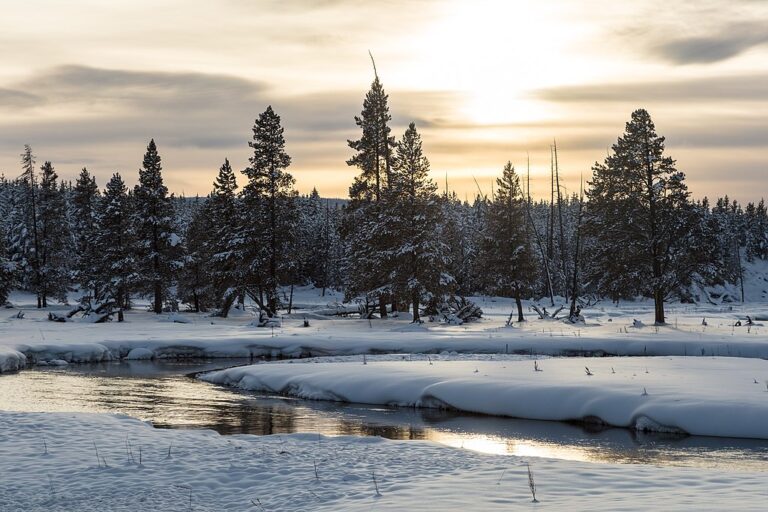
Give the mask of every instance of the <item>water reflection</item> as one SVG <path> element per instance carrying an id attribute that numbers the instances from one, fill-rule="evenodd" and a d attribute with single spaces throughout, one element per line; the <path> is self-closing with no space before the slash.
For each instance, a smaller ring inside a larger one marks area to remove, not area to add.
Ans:
<path id="1" fill-rule="evenodd" d="M 226 434 L 245 433 L 262 435 L 301 432 L 316 432 L 328 435 L 380 436 L 399 440 L 424 439 L 479 452 L 527 457 L 546 457 L 579 461 L 708 467 L 739 471 L 768 471 L 768 443 L 758 440 L 650 435 L 622 429 L 587 427 L 581 425 L 468 415 L 430 409 L 419 410 L 309 401 L 241 392 L 190 379 L 186 374 L 249 362 L 228 360 L 196 364 L 172 362 L 137 362 L 107 363 L 25 371 L 19 374 L 0 375 L 0 409 L 27 411 L 119 412 L 150 421 L 160 428 L 207 428 Z"/>

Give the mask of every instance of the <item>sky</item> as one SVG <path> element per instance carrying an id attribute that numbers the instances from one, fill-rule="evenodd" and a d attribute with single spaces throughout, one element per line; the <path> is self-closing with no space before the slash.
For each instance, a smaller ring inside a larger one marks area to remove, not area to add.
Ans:
<path id="1" fill-rule="evenodd" d="M 19 175 L 22 146 L 30 143 L 39 163 L 50 159 L 63 179 L 73 179 L 85 165 L 103 186 L 116 170 L 134 184 L 148 141 L 154 137 L 164 163 L 165 182 L 175 194 L 206 195 L 222 162 L 228 157 L 236 170 L 246 168 L 253 121 L 270 104 L 281 117 L 298 190 L 305 194 L 315 187 L 325 197 L 345 197 L 357 169 L 345 165 L 352 153 L 345 141 L 360 137 L 354 121 L 373 78 L 369 49 L 389 97 L 393 132 L 398 138 L 412 120 L 422 134 L 435 181 L 463 197 L 492 193 L 492 182 L 509 159 L 524 176 L 530 162 L 532 195 L 549 196 L 550 146 L 556 141 L 565 192 L 574 193 L 622 132 L 633 109 L 647 108 L 695 197 L 728 195 L 743 202 L 756 200 L 768 193 L 768 0 L 633 1 L 599 0 L 381 0 L 374 2 L 346 0 L 141 0 L 104 2 L 100 0 L 0 0 L 0 171 L 10 178 Z"/>

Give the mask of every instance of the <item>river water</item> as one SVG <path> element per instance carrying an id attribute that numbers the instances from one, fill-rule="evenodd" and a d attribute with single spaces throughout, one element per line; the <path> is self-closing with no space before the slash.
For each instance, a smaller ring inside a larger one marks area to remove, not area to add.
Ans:
<path id="1" fill-rule="evenodd" d="M 262 435 L 313 432 L 329 435 L 379 436 L 401 440 L 417 439 L 433 441 L 460 448 L 494 454 L 547 457 L 579 461 L 717 468 L 729 471 L 768 471 L 768 441 L 690 436 L 685 437 L 640 433 L 618 428 L 595 428 L 574 424 L 489 417 L 426 409 L 421 410 L 302 400 L 229 389 L 196 380 L 190 374 L 248 362 L 233 360 L 192 363 L 177 362 L 127 362 L 74 365 L 62 368 L 36 368 L 16 374 L 0 375 L 0 410 L 40 412 L 69 412 L 122 413 L 146 420 L 161 428 L 206 428 L 225 434 L 244 433 Z"/>

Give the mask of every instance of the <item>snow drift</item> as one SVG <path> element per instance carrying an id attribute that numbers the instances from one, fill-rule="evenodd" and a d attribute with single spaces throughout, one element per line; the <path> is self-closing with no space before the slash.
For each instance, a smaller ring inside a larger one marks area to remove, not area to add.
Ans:
<path id="1" fill-rule="evenodd" d="M 533 361 L 441 361 L 433 363 L 407 361 L 391 362 L 262 364 L 233 368 L 203 375 L 202 380 L 248 390 L 285 394 L 302 398 L 400 406 L 449 408 L 468 412 L 539 420 L 590 421 L 618 427 L 713 436 L 768 439 L 768 397 L 765 381 L 768 376 L 768 361 L 728 358 L 673 358 L 653 358 L 549 359 L 537 362 L 541 371 L 535 371 Z"/>

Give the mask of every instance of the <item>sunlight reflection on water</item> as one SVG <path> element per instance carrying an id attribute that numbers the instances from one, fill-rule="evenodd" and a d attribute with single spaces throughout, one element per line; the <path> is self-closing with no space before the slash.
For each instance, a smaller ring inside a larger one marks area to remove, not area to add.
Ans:
<path id="1" fill-rule="evenodd" d="M 226 434 L 246 433 L 260 435 L 313 432 L 329 435 L 375 435 L 398 440 L 421 439 L 483 453 L 529 457 L 541 457 L 590 462 L 629 463 L 717 468 L 733 471 L 768 471 L 768 443 L 757 440 L 650 435 L 617 428 L 603 429 L 562 423 L 467 415 L 429 409 L 419 410 L 312 401 L 247 393 L 224 388 L 189 378 L 185 374 L 248 362 L 227 360 L 196 364 L 168 362 L 137 362 L 107 363 L 25 371 L 20 373 L 0 376 L 0 409 L 17 411 L 119 413 L 131 415 L 164 428 L 207 428 Z"/>

